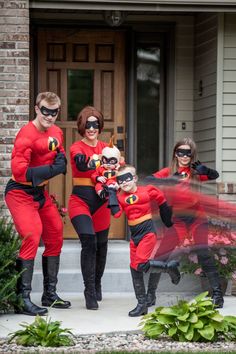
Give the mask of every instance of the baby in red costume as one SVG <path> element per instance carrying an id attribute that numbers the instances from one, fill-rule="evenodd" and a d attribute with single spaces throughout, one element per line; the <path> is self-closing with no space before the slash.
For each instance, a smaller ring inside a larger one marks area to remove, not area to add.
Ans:
<path id="1" fill-rule="evenodd" d="M 178 284 L 180 278 L 180 274 L 177 267 L 179 262 L 174 261 L 164 262 L 160 260 L 156 260 L 150 259 L 158 241 L 152 219 L 152 213 L 151 202 L 155 202 L 159 206 L 160 216 L 165 226 L 172 227 L 172 221 L 171 219 L 172 213 L 171 209 L 167 203 L 163 192 L 154 186 L 150 185 L 144 186 L 138 186 L 136 171 L 133 166 L 126 165 L 119 170 L 117 174 L 117 182 L 121 189 L 121 193 L 116 194 L 115 189 L 109 189 L 109 206 L 114 217 L 118 218 L 124 211 L 128 219 L 128 223 L 131 234 L 130 247 L 130 266 L 134 289 L 138 303 L 135 309 L 129 312 L 129 316 L 136 317 L 147 313 L 147 307 L 146 294 L 143 275 L 143 272 L 155 273 L 166 272 L 170 275 L 171 279 L 174 284 Z"/>
<path id="2" fill-rule="evenodd" d="M 124 159 L 121 155 L 117 147 L 113 145 L 112 138 L 108 146 L 102 149 L 100 161 L 101 159 L 101 166 L 98 167 L 92 175 L 91 178 L 95 184 L 95 189 L 97 193 L 101 199 L 106 199 L 108 196 L 108 188 L 113 188 L 118 189 L 118 185 L 116 181 L 116 176 L 119 169 L 121 165 L 124 165 Z"/>
<path id="3" fill-rule="evenodd" d="M 17 289 L 23 300 L 23 308 L 14 311 L 30 315 L 42 315 L 47 313 L 47 309 L 39 307 L 31 302 L 30 297 L 32 276 L 33 274 L 34 262 L 41 236 L 45 246 L 42 259 L 44 280 L 44 292 L 42 298 L 42 306 L 50 306 L 54 303 L 53 307 L 66 308 L 70 307 L 70 302 L 61 300 L 56 293 L 57 276 L 59 267 L 59 259 L 63 242 L 63 226 L 61 218 L 57 209 L 45 189 L 49 179 L 60 174 L 66 174 L 66 161 L 65 152 L 63 146 L 63 135 L 61 129 L 54 125 L 59 112 L 61 103 L 60 99 L 56 94 L 49 92 L 44 92 L 37 96 L 35 108 L 36 118 L 23 127 L 16 136 L 11 161 L 12 177 L 7 184 L 5 192 L 5 201 L 11 213 L 16 229 L 22 239 L 22 243 L 16 265 L 19 272 L 24 270 L 19 279 Z"/>

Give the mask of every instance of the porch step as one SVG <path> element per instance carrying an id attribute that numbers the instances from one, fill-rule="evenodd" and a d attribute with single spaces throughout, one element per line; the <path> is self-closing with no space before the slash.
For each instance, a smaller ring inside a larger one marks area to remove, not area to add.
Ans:
<path id="1" fill-rule="evenodd" d="M 103 292 L 114 293 L 126 293 L 133 292 L 133 288 L 129 265 L 129 243 L 126 241 L 114 241 L 109 241 L 106 267 L 102 281 Z M 80 256 L 81 246 L 79 240 L 66 240 L 64 243 L 60 259 L 61 260 L 57 286 L 58 292 L 72 292 L 81 293 L 84 289 L 82 276 L 80 266 Z M 195 294 L 201 292 L 200 282 L 196 277 L 185 275 L 181 280 L 178 286 L 172 284 L 168 275 L 163 273 L 158 288 L 158 292 Z M 39 247 L 38 253 L 35 262 L 35 266 L 32 287 L 34 292 L 41 292 L 43 288 L 42 268 L 41 263 L 41 258 L 44 247 Z"/>

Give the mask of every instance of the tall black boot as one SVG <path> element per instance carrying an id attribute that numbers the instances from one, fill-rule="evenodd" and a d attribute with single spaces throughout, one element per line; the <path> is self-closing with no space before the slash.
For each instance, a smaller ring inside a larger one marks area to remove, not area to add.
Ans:
<path id="1" fill-rule="evenodd" d="M 220 283 L 219 276 L 214 260 L 208 248 L 205 247 L 197 250 L 198 260 L 201 266 L 203 271 L 207 277 L 209 281 L 210 286 L 212 290 L 212 294 L 211 296 L 214 304 L 216 308 L 222 308 L 224 303 L 224 301 Z"/>
<path id="2" fill-rule="evenodd" d="M 90 310 L 98 310 L 98 305 L 96 296 L 95 283 L 96 256 L 96 242 L 95 235 L 89 234 L 81 234 L 80 239 L 82 248 L 81 251 L 81 269 L 85 287 L 84 293 L 86 305 L 86 308 Z"/>
<path id="3" fill-rule="evenodd" d="M 15 308 L 15 313 L 29 315 L 33 316 L 40 315 L 44 315 L 49 311 L 45 308 L 42 308 L 38 306 L 31 302 L 30 295 L 32 289 L 31 287 L 34 265 L 34 260 L 24 260 L 20 258 L 19 257 L 16 261 L 16 269 L 18 273 L 22 272 L 20 276 L 17 281 L 17 294 L 21 294 L 20 295 L 23 301 L 23 308 Z"/>
<path id="4" fill-rule="evenodd" d="M 97 239 L 96 263 L 95 283 L 96 295 L 97 302 L 102 300 L 102 298 L 101 279 L 103 275 L 106 263 L 107 254 L 108 242 L 108 231 L 110 230 L 103 230 L 105 231 L 98 232 L 96 233 Z"/>
<path id="5" fill-rule="evenodd" d="M 60 256 L 50 256 L 48 257 L 42 256 L 42 263 L 44 282 L 44 290 L 41 301 L 43 306 L 51 306 L 55 308 L 65 309 L 70 307 L 71 305 L 70 301 L 65 301 L 60 298 L 57 294 L 56 291 L 56 287 L 58 279 L 57 277 L 58 275 L 60 259 Z"/>
<path id="6" fill-rule="evenodd" d="M 147 311 L 146 296 L 145 286 L 144 282 L 143 273 L 135 270 L 136 269 L 130 268 L 131 269 L 131 273 L 135 294 L 138 301 L 137 305 L 134 309 L 129 312 L 129 316 L 132 317 L 136 317 L 141 316 L 147 314 L 148 310 Z"/>
<path id="7" fill-rule="evenodd" d="M 148 281 L 148 287 L 146 297 L 147 307 L 150 307 L 155 305 L 156 301 L 156 292 L 157 288 L 161 275 L 161 273 L 150 273 Z"/>
<path id="8" fill-rule="evenodd" d="M 216 308 L 223 308 L 224 302 L 222 291 L 219 279 L 219 276 L 217 271 L 213 272 L 205 272 L 205 274 L 207 277 L 212 290 L 212 297 L 211 295 L 214 304 Z"/>
<path id="9" fill-rule="evenodd" d="M 166 262 L 164 261 L 154 260 L 150 260 L 149 262 L 150 268 L 150 272 L 153 273 L 159 273 L 163 272 L 164 273 L 168 273 L 171 279 L 172 283 L 176 285 L 179 283 L 181 276 L 178 268 L 179 264 L 179 262 L 175 260 L 171 260 Z"/>

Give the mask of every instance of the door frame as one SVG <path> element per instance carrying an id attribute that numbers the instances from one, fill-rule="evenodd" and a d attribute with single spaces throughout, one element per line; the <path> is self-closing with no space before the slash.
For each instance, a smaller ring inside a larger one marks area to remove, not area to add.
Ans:
<path id="1" fill-rule="evenodd" d="M 127 57 L 129 58 L 129 62 L 127 62 L 127 73 L 128 77 L 127 82 L 127 94 L 128 98 L 127 105 L 127 145 L 127 158 L 130 163 L 137 166 L 137 96 L 136 68 L 135 53 L 137 43 L 152 44 L 159 43 L 164 54 L 161 62 L 162 66 L 162 70 L 161 75 L 165 83 L 165 87 L 161 86 L 160 118 L 162 130 L 159 134 L 160 135 L 159 158 L 159 166 L 155 169 L 157 170 L 167 164 L 170 160 L 172 148 L 171 143 L 174 139 L 174 113 L 175 109 L 174 105 L 175 99 L 175 78 L 174 74 L 175 70 L 175 24 L 173 23 L 154 25 L 153 23 L 149 25 L 136 25 L 131 27 L 128 33 L 129 39 L 128 37 Z M 163 65 L 163 60 L 165 60 L 166 66 Z"/>

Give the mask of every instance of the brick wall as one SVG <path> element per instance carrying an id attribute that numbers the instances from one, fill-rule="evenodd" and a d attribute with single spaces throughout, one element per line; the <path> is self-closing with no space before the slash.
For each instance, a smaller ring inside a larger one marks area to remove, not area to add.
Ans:
<path id="1" fill-rule="evenodd" d="M 30 65 L 29 42 L 29 0 L 0 0 L 0 205 L 4 205 L 4 189 L 11 173 L 10 168 L 10 159 L 14 138 L 17 132 L 29 119 L 29 85 Z"/>

